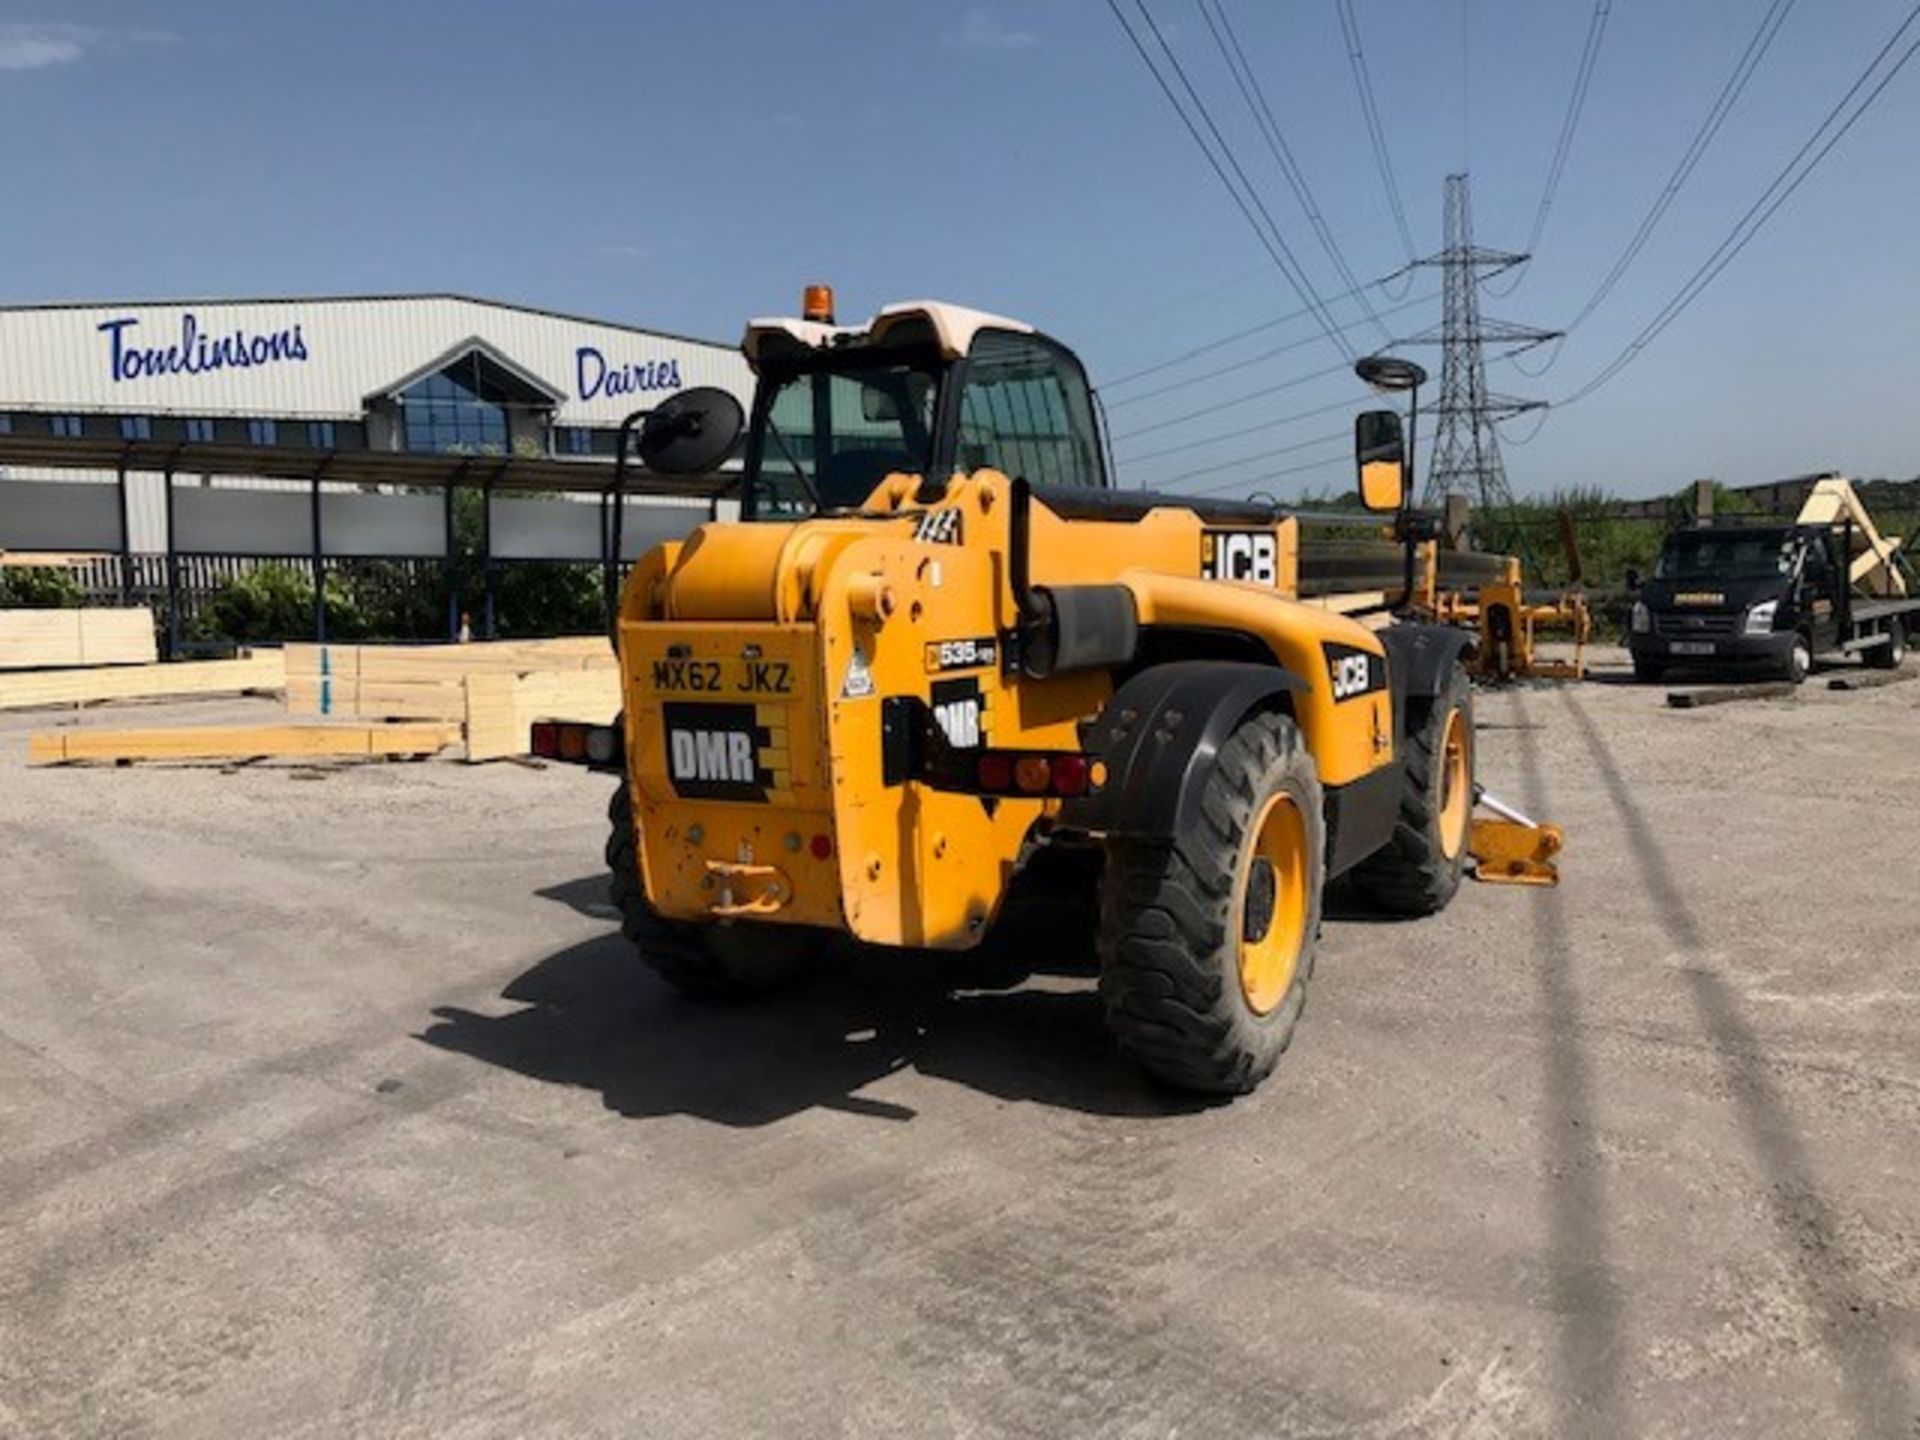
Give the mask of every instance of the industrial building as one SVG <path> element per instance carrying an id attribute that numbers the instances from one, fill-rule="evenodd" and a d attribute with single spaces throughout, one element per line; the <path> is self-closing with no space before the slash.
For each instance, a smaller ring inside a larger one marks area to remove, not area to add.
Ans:
<path id="1" fill-rule="evenodd" d="M 0 559 L 54 558 L 74 567 L 89 592 L 152 605 L 165 614 L 169 654 L 179 651 L 183 620 L 221 582 L 268 560 L 295 563 L 316 577 L 343 562 L 384 559 L 430 564 L 446 579 L 449 634 L 461 623 L 453 592 L 457 492 L 483 496 L 479 560 L 487 577 L 478 627 L 492 635 L 495 564 L 522 562 L 599 563 L 610 605 L 622 562 L 730 507 L 726 477 L 652 477 L 618 452 L 622 427 L 682 387 L 721 386 L 748 402 L 752 377 L 736 347 L 575 316 L 452 295 L 0 306 Z M 315 584 L 314 636 L 326 634 L 325 587 Z"/>
<path id="2" fill-rule="evenodd" d="M 334 456 L 332 474 L 342 473 L 342 461 L 371 454 L 609 461 L 622 419 L 685 386 L 718 385 L 748 399 L 751 377 L 736 347 L 575 316 L 450 294 L 224 301 L 93 303 L 0 307 L 0 477 L 12 480 L 84 478 L 71 465 L 35 465 L 52 453 L 35 441 L 76 440 L 75 459 L 123 444 L 150 459 L 160 446 L 178 458 L 176 474 L 207 489 L 297 488 L 288 471 L 308 473 L 294 456 Z M 167 498 L 156 474 L 140 470 L 125 485 L 126 550 L 152 554 L 166 548 Z M 27 523 L 48 492 L 15 490 L 11 507 L 0 501 L 0 548 L 36 549 L 74 527 Z M 222 476 L 195 470 L 195 457 L 205 446 L 218 448 Z M 259 453 L 260 477 L 232 476 L 248 449 Z M 402 484 L 408 466 L 383 471 Z"/>

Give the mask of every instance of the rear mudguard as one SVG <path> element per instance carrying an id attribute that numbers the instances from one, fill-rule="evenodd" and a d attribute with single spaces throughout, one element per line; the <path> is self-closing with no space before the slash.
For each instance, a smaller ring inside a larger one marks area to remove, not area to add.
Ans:
<path id="1" fill-rule="evenodd" d="M 1387 627 L 1378 633 L 1387 653 L 1397 741 L 1405 738 L 1416 710 L 1424 710 L 1445 688 L 1455 665 L 1473 648 L 1474 638 L 1469 632 L 1447 625 L 1401 622 Z"/>
<path id="2" fill-rule="evenodd" d="M 1181 661 L 1150 667 L 1128 680 L 1086 730 L 1085 745 L 1107 765 L 1108 781 L 1099 792 L 1065 803 L 1059 820 L 1062 828 L 1134 839 L 1168 838 L 1189 833 L 1198 822 L 1199 794 L 1216 755 L 1242 721 L 1257 711 L 1286 707 L 1288 695 L 1307 689 L 1302 678 L 1277 665 L 1207 661 Z"/>

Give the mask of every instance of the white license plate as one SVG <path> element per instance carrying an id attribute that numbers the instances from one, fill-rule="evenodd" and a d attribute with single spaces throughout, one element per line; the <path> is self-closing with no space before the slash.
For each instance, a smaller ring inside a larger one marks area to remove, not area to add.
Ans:
<path id="1" fill-rule="evenodd" d="M 1708 641 L 1672 641 L 1669 648 L 1671 654 L 1686 656 L 1710 656 L 1716 653 L 1715 643 Z"/>

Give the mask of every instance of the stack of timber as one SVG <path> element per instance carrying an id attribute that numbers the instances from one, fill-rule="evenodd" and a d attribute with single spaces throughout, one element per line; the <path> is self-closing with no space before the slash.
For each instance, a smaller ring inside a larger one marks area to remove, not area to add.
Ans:
<path id="1" fill-rule="evenodd" d="M 553 639 L 425 646 L 385 645 L 288 645 L 286 691 L 288 714 L 378 720 L 423 720 L 456 722 L 464 726 L 468 761 L 496 759 L 529 753 L 532 723 L 545 718 L 607 723 L 621 708 L 617 660 L 606 637 L 578 636 Z"/>
<path id="2" fill-rule="evenodd" d="M 49 668 L 152 663 L 158 659 L 152 613 L 144 607 L 129 608 L 45 609 L 0 609 L 0 671 Z"/>
<path id="3" fill-rule="evenodd" d="M 97 703 L 105 701 L 158 699 L 281 690 L 285 681 L 284 661 L 280 650 L 263 650 L 230 660 L 132 665 L 104 665 L 88 668 L 0 674 L 0 710 Z"/>

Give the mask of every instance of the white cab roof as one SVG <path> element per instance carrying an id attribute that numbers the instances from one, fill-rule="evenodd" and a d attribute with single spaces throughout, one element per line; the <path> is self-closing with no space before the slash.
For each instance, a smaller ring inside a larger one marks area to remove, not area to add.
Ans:
<path id="1" fill-rule="evenodd" d="M 775 354 L 791 349 L 812 350 L 838 344 L 857 345 L 917 344 L 932 341 L 949 359 L 966 355 L 977 332 L 986 328 L 1031 334 L 1034 327 L 1017 320 L 941 301 L 917 300 L 892 304 L 882 308 L 865 326 L 838 326 L 785 317 L 757 318 L 749 322 L 741 346 L 749 362 L 757 366 L 763 354 Z"/>

